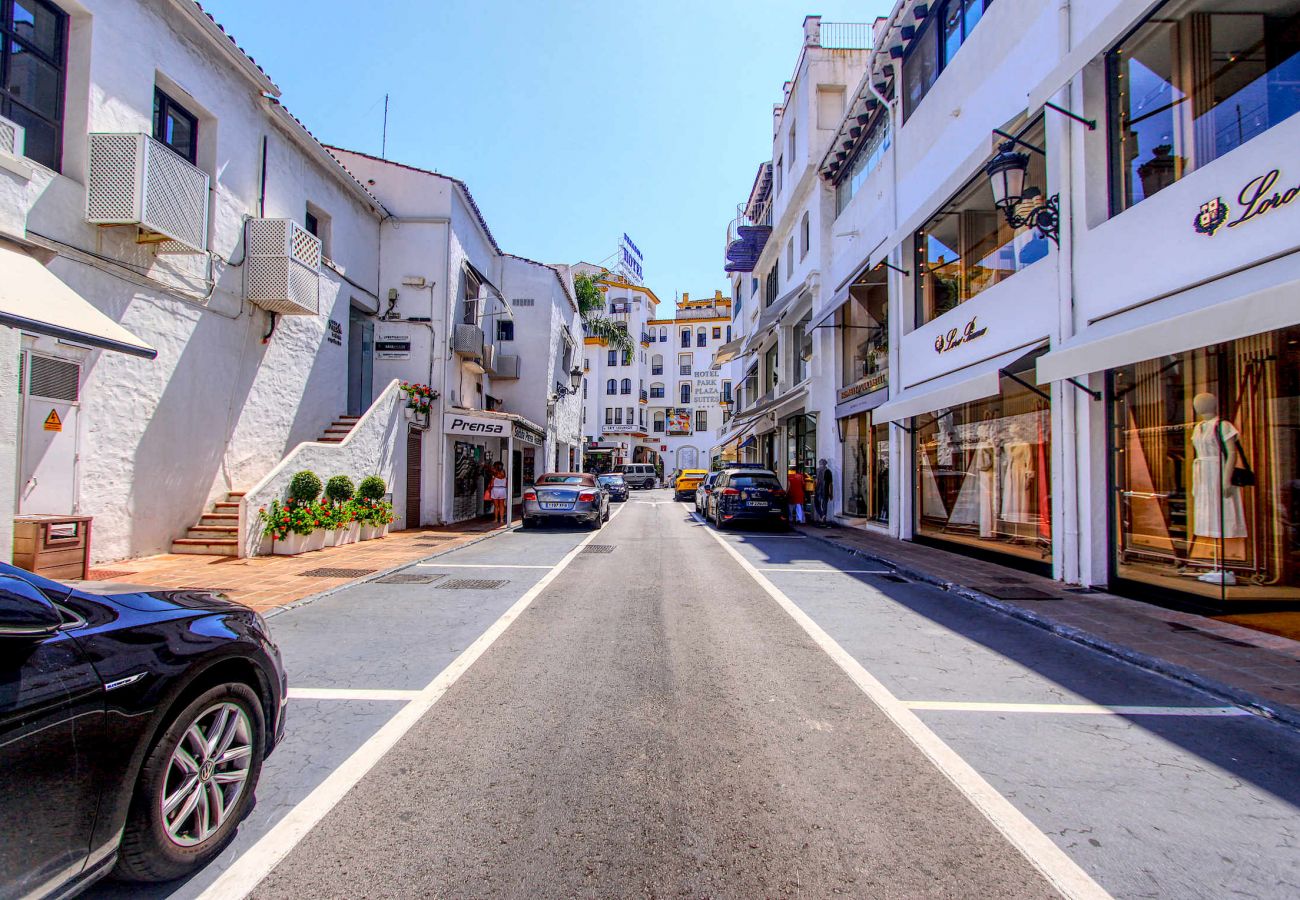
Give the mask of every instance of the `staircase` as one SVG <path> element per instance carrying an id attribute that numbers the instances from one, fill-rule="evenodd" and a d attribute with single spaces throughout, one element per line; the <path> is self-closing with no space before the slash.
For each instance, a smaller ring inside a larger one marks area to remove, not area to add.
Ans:
<path id="1" fill-rule="evenodd" d="M 228 492 L 224 500 L 215 502 L 212 511 L 203 514 L 197 523 L 188 530 L 185 537 L 173 541 L 172 552 L 176 553 L 230 556 L 237 555 L 239 505 L 244 492 Z"/>
<path id="2" fill-rule="evenodd" d="M 324 443 L 341 443 L 360 419 L 360 416 L 341 415 L 326 429 L 318 441 Z"/>

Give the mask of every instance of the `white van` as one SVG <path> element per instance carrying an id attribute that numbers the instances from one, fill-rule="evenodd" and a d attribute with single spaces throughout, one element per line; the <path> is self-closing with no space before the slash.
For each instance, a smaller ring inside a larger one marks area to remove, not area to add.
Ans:
<path id="1" fill-rule="evenodd" d="M 657 473 L 654 465 L 643 463 L 638 464 L 622 464 L 615 467 L 615 471 L 622 474 L 629 487 L 647 489 L 656 487 L 657 481 Z"/>

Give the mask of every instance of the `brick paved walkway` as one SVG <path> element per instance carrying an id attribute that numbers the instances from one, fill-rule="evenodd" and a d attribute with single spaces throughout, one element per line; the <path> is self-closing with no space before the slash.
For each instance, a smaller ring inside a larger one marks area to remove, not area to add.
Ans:
<path id="1" fill-rule="evenodd" d="M 1210 618 L 1171 610 L 1098 591 L 1087 591 L 1018 570 L 854 528 L 805 528 L 800 531 L 896 568 L 901 574 L 934 584 L 1099 649 L 1253 707 L 1300 727 L 1300 642 Z"/>
<path id="2" fill-rule="evenodd" d="M 90 569 L 90 581 L 99 584 L 145 585 L 158 588 L 194 588 L 219 589 L 235 600 L 259 611 L 269 610 L 386 570 L 423 559 L 435 553 L 465 545 L 499 531 L 488 522 L 393 532 L 384 538 L 290 556 L 263 556 L 252 558 L 182 554 L 167 554 L 107 564 Z M 323 577 L 303 574 L 323 569 L 338 570 Z"/>

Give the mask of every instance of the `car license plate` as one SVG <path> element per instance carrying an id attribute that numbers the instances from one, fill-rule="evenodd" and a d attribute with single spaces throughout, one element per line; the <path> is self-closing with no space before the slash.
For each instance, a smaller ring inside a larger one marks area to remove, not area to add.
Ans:
<path id="1" fill-rule="evenodd" d="M 571 508 L 572 504 L 571 503 L 557 502 L 542 502 L 540 505 L 542 509 L 566 509 Z"/>
<path id="2" fill-rule="evenodd" d="M 765 508 L 770 505 L 768 501 L 749 500 L 747 504 L 751 507 Z"/>

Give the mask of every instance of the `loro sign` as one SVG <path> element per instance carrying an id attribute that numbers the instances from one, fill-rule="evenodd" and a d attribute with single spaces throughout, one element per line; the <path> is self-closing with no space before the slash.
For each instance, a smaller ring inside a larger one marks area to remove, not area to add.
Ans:
<path id="1" fill-rule="evenodd" d="M 457 413 L 445 413 L 444 418 L 444 433 L 451 434 L 471 435 L 486 437 L 503 437 L 507 435 L 507 422 L 494 418 Z"/>

